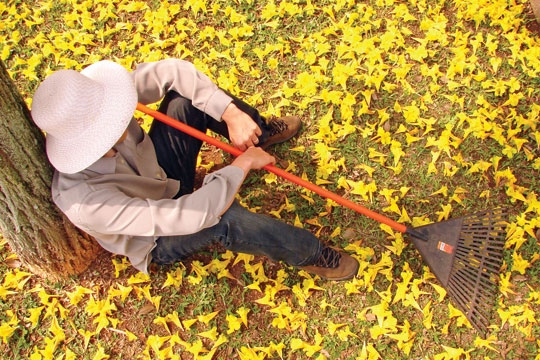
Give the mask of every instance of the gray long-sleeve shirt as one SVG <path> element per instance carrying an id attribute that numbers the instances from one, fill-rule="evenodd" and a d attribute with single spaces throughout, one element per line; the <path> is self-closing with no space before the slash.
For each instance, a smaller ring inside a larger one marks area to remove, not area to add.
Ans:
<path id="1" fill-rule="evenodd" d="M 103 157 L 83 171 L 73 174 L 55 172 L 52 185 L 53 201 L 77 227 L 96 238 L 102 247 L 113 253 L 127 256 L 134 267 L 145 273 L 151 260 L 151 252 L 155 246 L 156 240 L 159 236 L 190 234 L 214 225 L 219 221 L 220 215 L 232 201 L 244 178 L 244 170 L 231 165 L 206 176 L 201 188 L 190 194 L 176 199 L 172 199 L 179 189 L 179 182 L 168 178 L 158 164 L 152 140 L 132 118 L 126 140 L 115 147 L 116 155 L 110 158 Z M 192 100 L 194 106 L 219 121 L 225 109 L 232 100 L 209 79 L 188 62 L 170 59 L 152 63 L 141 64 L 132 74 L 140 102 L 146 104 L 158 101 L 169 91 L 173 90 Z"/>

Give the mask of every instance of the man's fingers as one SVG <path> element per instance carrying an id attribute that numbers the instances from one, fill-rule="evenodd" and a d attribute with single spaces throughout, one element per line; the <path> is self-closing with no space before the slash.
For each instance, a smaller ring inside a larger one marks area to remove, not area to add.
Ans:
<path id="1" fill-rule="evenodd" d="M 245 151 L 247 147 L 245 144 L 241 143 L 237 143 L 233 142 L 233 146 L 242 151 Z"/>

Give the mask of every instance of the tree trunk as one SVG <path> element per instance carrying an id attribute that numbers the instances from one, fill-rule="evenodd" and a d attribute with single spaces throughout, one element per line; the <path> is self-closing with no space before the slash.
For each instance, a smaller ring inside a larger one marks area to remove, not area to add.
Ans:
<path id="1" fill-rule="evenodd" d="M 35 274 L 55 280 L 82 273 L 96 257 L 101 249 L 95 240 L 72 225 L 52 202 L 50 188 L 53 170 L 45 154 L 45 140 L 43 134 L 32 121 L 30 112 L 9 75 L 2 61 L 0 63 L 0 169 L 0 232 L 25 266 Z"/>

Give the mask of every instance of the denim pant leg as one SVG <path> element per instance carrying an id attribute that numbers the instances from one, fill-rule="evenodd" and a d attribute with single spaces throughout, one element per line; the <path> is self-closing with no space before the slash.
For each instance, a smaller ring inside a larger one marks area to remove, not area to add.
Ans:
<path id="1" fill-rule="evenodd" d="M 197 139 L 159 121 L 154 120 L 148 134 L 153 142 L 159 163 L 169 178 L 181 181 L 181 189 L 177 196 L 187 194 L 193 191 L 195 177 L 197 157 L 202 145 L 202 141 Z M 158 110 L 163 113 L 203 132 L 208 129 L 229 139 L 228 129 L 225 122 L 216 120 L 194 107 L 192 101 L 171 90 L 162 101 Z M 269 130 L 265 120 L 256 109 L 231 94 L 227 94 L 233 98 L 233 103 L 252 118 L 262 130 L 262 134 L 259 138 L 260 145 L 269 137 Z"/>
<path id="2" fill-rule="evenodd" d="M 222 217 L 217 225 L 189 235 L 160 237 L 157 241 L 157 245 L 152 254 L 154 262 L 161 265 L 174 263 L 183 260 L 205 248 L 212 243 L 219 242 L 227 249 L 236 252 L 258 255 L 264 255 L 275 261 L 282 261 L 293 266 L 303 266 L 313 264 L 320 255 L 322 245 L 318 238 L 308 231 L 285 223 L 265 215 L 252 213 L 235 201 Z"/>
<path id="3" fill-rule="evenodd" d="M 203 142 L 173 127 L 167 125 L 157 120 L 154 120 L 149 131 L 149 135 L 153 142 L 159 164 L 164 170 L 168 177 L 180 181 L 181 187 L 176 197 L 193 192 L 196 169 L 197 158 Z M 161 103 L 158 111 L 163 113 L 203 132 L 206 132 L 210 122 L 218 122 L 208 116 L 204 113 L 194 107 L 189 99 L 182 97 L 178 93 L 171 91 L 165 97 Z"/>

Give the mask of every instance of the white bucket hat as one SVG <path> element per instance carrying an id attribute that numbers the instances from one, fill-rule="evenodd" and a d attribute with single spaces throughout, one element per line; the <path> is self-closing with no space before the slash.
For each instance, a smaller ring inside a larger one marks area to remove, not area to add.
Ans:
<path id="1" fill-rule="evenodd" d="M 89 66 L 80 72 L 72 70 L 61 70 L 52 74 L 40 84 L 33 98 L 31 111 L 33 120 L 46 134 L 46 149 L 49 160 L 58 171 L 70 174 L 81 171 L 94 163 L 115 145 L 129 124 L 137 105 L 137 95 L 134 83 L 130 74 L 123 66 L 110 61 L 104 60 Z"/>

